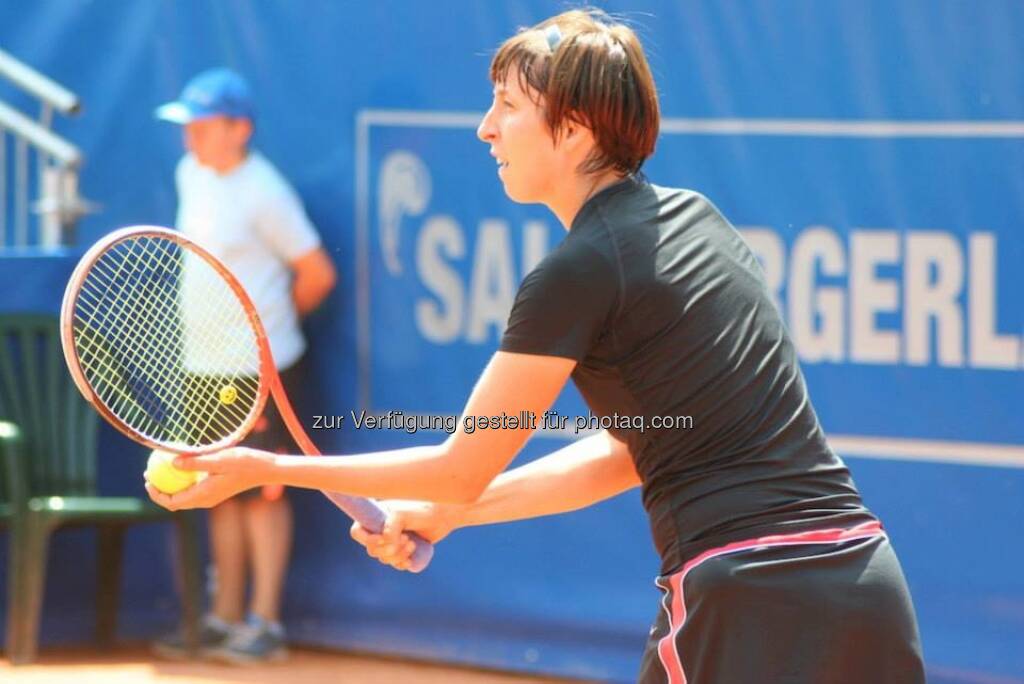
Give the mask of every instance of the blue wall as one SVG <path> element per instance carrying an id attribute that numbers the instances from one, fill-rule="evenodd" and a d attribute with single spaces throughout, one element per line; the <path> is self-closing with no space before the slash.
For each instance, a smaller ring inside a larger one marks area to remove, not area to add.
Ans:
<path id="1" fill-rule="evenodd" d="M 1022 388 L 1021 219 L 1024 214 L 1024 5 L 1008 1 L 918 0 L 823 3 L 810 0 L 670 2 L 598 3 L 634 21 L 646 44 L 662 97 L 663 132 L 647 171 L 654 182 L 701 189 L 744 231 L 763 260 L 800 348 L 815 405 L 866 497 L 891 532 L 914 592 L 933 682 L 1024 681 L 1024 599 L 1020 523 L 1024 516 L 1024 427 L 1016 409 Z M 177 129 L 152 120 L 152 107 L 174 97 L 191 74 L 210 65 L 227 64 L 249 75 L 260 104 L 257 144 L 294 181 L 342 273 L 342 287 L 308 323 L 319 382 L 305 402 L 308 416 L 361 410 L 455 414 L 496 343 L 516 282 L 561 231 L 546 209 L 513 205 L 502 194 L 492 161 L 472 130 L 489 101 L 488 55 L 510 33 L 564 8 L 563 2 L 455 0 L 434 5 L 388 0 L 371 3 L 116 0 L 111 2 L 0 3 L 0 45 L 83 96 L 85 113 L 56 127 L 87 154 L 82 192 L 104 208 L 80 226 L 83 246 L 117 225 L 172 222 L 175 202 L 171 173 L 181 148 Z M 299 532 L 285 603 L 290 634 L 305 642 L 630 681 L 655 607 L 656 558 L 634 493 L 566 517 L 459 532 L 443 544 L 431 569 L 420 576 L 399 575 L 366 560 L 347 538 L 348 523 L 315 493 L 296 492 Z M 176 607 L 167 568 L 171 551 L 166 533 L 140 531 L 129 540 L 124 634 L 147 635 L 169 626 Z M 91 554 L 89 533 L 64 534 L 54 550 L 44 627 L 49 642 L 81 638 L 91 617 L 90 575 L 71 571 L 71 560 Z M 0 308 L 54 307 L 72 257 L 0 259 Z M 322 449 L 347 452 L 434 441 L 444 435 L 357 430 L 315 431 Z M 104 488 L 140 492 L 140 450 L 105 432 Z M 551 434 L 533 439 L 521 458 L 530 459 L 565 442 Z M 578 397 L 568 391 L 557 407 L 571 416 L 582 410 Z M 0 82 L 0 97 L 26 103 Z"/>

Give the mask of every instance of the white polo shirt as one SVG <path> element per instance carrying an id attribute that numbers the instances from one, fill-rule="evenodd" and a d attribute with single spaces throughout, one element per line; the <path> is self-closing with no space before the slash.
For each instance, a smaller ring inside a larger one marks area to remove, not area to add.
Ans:
<path id="1" fill-rule="evenodd" d="M 266 331 L 277 367 L 284 370 L 298 360 L 306 348 L 291 293 L 293 274 L 289 264 L 320 245 L 320 238 L 305 213 L 297 194 L 279 172 L 259 152 L 251 151 L 244 162 L 224 176 L 202 165 L 189 153 L 177 165 L 176 180 L 179 201 L 176 225 L 181 232 L 201 245 L 222 261 L 241 283 L 252 300 Z M 186 362 L 192 372 L 214 372 L 221 368 L 215 358 L 204 360 L 191 351 Z M 223 331 L 226 339 L 230 339 L 230 331 Z"/>

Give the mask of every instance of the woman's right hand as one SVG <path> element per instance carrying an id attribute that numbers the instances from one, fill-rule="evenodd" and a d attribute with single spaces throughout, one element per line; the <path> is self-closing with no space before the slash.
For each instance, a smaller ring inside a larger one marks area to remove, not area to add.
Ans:
<path id="1" fill-rule="evenodd" d="M 383 530 L 379 534 L 371 533 L 357 522 L 352 525 L 350 532 L 353 539 L 364 546 L 368 555 L 399 570 L 410 570 L 410 559 L 415 547 L 409 535 L 414 532 L 427 541 L 436 544 L 458 527 L 458 504 L 441 504 L 419 501 L 392 500 L 380 503 L 387 513 Z"/>

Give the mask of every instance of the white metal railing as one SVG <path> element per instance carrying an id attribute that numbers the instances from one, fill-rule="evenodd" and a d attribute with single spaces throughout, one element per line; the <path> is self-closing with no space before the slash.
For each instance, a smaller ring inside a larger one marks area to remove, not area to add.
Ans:
<path id="1" fill-rule="evenodd" d="M 76 221 L 90 206 L 78 196 L 78 175 L 83 159 L 81 151 L 51 130 L 53 114 L 74 115 L 81 109 L 80 101 L 75 94 L 0 49 L 0 75 L 40 102 L 39 119 L 35 120 L 0 100 L 0 249 L 36 246 L 47 248 L 58 247 L 71 242 Z M 38 198 L 34 203 L 29 201 L 34 191 Z M 32 213 L 38 217 L 36 221 L 30 221 Z"/>

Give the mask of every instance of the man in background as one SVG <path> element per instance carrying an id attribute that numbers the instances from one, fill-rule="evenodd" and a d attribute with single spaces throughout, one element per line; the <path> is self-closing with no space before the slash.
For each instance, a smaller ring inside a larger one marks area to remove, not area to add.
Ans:
<path id="1" fill-rule="evenodd" d="M 306 342 L 299 325 L 300 318 L 317 308 L 336 283 L 336 272 L 294 189 L 265 157 L 249 146 L 256 118 L 250 88 L 242 76 L 228 69 L 219 68 L 201 72 L 188 83 L 177 100 L 157 108 L 156 117 L 182 126 L 186 154 L 175 169 L 178 196 L 177 229 L 212 252 L 239 279 L 254 303 L 267 332 L 271 349 L 287 393 L 293 395 L 301 381 Z M 265 487 L 251 490 L 212 508 L 209 519 L 210 544 L 215 576 L 211 610 L 203 619 L 200 631 L 201 654 L 224 662 L 243 663 L 279 660 L 287 656 L 285 634 L 280 622 L 281 595 L 291 548 L 292 510 L 282 488 Z M 266 450 L 293 454 L 297 451 L 275 407 L 270 405 L 243 444 Z M 163 657 L 180 658 L 188 655 L 183 636 L 179 632 L 158 641 L 153 649 Z M 245 599 L 247 578 L 251 574 L 252 594 L 246 611 Z"/>

